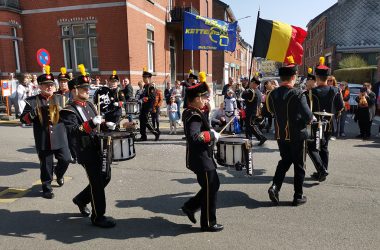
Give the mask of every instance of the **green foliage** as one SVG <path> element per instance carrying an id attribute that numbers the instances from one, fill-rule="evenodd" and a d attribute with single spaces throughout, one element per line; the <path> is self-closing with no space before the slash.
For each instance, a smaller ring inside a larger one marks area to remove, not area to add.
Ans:
<path id="1" fill-rule="evenodd" d="M 340 83 L 340 81 L 345 81 L 351 83 L 359 83 L 361 84 L 365 82 L 373 82 L 374 80 L 374 76 L 377 69 L 377 67 L 375 66 L 369 66 L 371 67 L 352 68 L 348 68 L 336 70 L 332 73 Z"/>
<path id="2" fill-rule="evenodd" d="M 346 57 L 339 62 L 339 67 L 340 69 L 351 68 L 357 68 L 368 67 L 368 65 L 364 59 L 358 55 L 351 55 L 347 57 Z"/>

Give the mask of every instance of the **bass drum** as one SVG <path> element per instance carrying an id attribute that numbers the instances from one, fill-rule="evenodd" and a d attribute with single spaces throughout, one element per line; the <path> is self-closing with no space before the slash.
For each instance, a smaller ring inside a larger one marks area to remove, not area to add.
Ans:
<path id="1" fill-rule="evenodd" d="M 94 103 L 97 107 L 99 101 L 100 103 L 100 110 L 102 114 L 103 115 L 104 115 L 111 112 L 115 109 L 115 106 L 113 105 L 113 101 L 111 89 L 105 86 L 101 86 L 103 87 L 99 87 L 95 92 L 94 97 Z"/>

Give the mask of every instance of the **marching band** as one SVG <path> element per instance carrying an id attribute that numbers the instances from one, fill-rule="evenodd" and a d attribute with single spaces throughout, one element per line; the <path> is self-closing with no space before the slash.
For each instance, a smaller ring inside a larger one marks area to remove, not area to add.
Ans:
<path id="1" fill-rule="evenodd" d="M 218 128 L 224 127 L 218 133 L 212 128 L 206 112 L 211 92 L 204 72 L 199 72 L 199 78 L 190 70 L 188 81 L 184 86 L 185 103 L 182 119 L 186 142 L 186 167 L 195 173 L 201 189 L 196 195 L 185 202 L 181 209 L 192 223 L 196 223 L 195 213 L 200 210 L 200 223 L 202 231 L 216 232 L 223 230 L 223 226 L 217 223 L 216 214 L 216 199 L 220 184 L 216 169 L 218 165 L 234 167 L 238 170 L 247 169 L 247 175 L 253 175 L 252 151 L 253 135 L 257 138 L 259 147 L 268 139 L 263 135 L 261 124 L 264 112 L 274 121 L 275 135 L 280 152 L 281 159 L 278 163 L 273 182 L 268 191 L 269 198 L 275 205 L 279 205 L 279 195 L 286 173 L 292 164 L 294 165 L 294 207 L 303 204 L 307 201 L 302 188 L 305 175 L 305 155 L 309 155 L 317 171 L 312 177 L 321 182 L 326 179 L 329 159 L 328 145 L 332 126 L 332 115 L 340 113 L 344 106 L 343 99 L 338 89 L 327 84 L 328 69 L 322 59 L 313 76 L 309 70 L 306 92 L 294 87 L 297 77 L 297 66 L 290 55 L 287 64 L 278 70 L 282 82 L 278 88 L 272 84 L 263 97 L 260 91 L 261 81 L 255 77 L 249 80 L 243 78 L 239 96 L 235 99 L 232 84 L 226 85 L 224 105 L 219 109 L 225 114 L 230 114 Z M 55 173 L 59 186 L 64 186 L 64 175 L 70 163 L 80 163 L 87 173 L 89 183 L 72 201 L 84 217 L 90 217 L 93 225 L 104 228 L 114 227 L 116 223 L 114 219 L 105 216 L 106 206 L 105 188 L 111 179 L 111 165 L 113 161 L 127 160 L 136 156 L 134 141 L 147 141 L 146 128 L 155 136 L 155 141 L 159 140 L 161 132 L 152 126 L 150 119 L 157 103 L 156 89 L 151 74 L 144 68 L 142 76 L 143 82 L 137 99 L 131 98 L 133 91 L 125 98 L 125 92 L 119 88 L 120 80 L 115 70 L 110 77 L 108 87 L 97 84 L 92 103 L 90 100 L 91 78 L 83 65 L 78 65 L 81 75 L 72 79 L 63 67 L 58 77 L 59 90 L 55 92 L 54 79 L 49 66 L 44 66 L 45 73 L 37 78 L 40 90 L 40 94 L 27 98 L 25 108 L 20 118 L 22 123 L 33 124 L 34 137 L 41 168 L 42 196 L 51 200 L 54 196 L 51 184 Z M 245 121 L 245 137 L 239 136 L 239 129 L 235 128 L 242 122 L 234 122 L 240 119 Z M 136 124 L 131 117 L 138 115 L 141 138 L 136 138 Z M 170 95 L 169 98 L 174 105 L 176 96 L 181 95 L 180 89 Z M 224 130 L 228 131 L 228 136 L 220 137 Z M 53 163 L 54 156 L 58 161 L 55 167 Z M 124 107 L 127 120 L 122 116 Z M 91 203 L 91 210 L 86 206 Z M 178 107 L 172 112 L 177 112 Z"/>

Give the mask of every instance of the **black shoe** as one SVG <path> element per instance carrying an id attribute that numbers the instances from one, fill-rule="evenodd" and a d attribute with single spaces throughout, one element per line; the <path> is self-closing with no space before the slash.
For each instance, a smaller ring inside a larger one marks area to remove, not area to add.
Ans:
<path id="1" fill-rule="evenodd" d="M 135 141 L 137 141 L 141 142 L 142 141 L 147 141 L 147 137 L 140 137 L 140 138 Z"/>
<path id="2" fill-rule="evenodd" d="M 156 132 L 155 137 L 155 141 L 158 141 L 161 133 L 160 132 Z"/>
<path id="3" fill-rule="evenodd" d="M 274 205 L 279 205 L 279 192 L 276 186 L 274 185 L 272 185 L 268 190 L 269 197 L 272 202 L 276 204 Z"/>
<path id="4" fill-rule="evenodd" d="M 318 172 L 314 172 L 314 173 L 310 175 L 312 179 L 317 180 L 319 179 L 319 173 Z"/>
<path id="5" fill-rule="evenodd" d="M 97 219 L 93 220 L 92 219 L 92 223 L 95 227 L 96 226 L 103 228 L 111 228 L 115 226 L 116 224 L 116 223 L 112 218 L 108 218 L 104 216 L 101 217 Z"/>
<path id="6" fill-rule="evenodd" d="M 90 211 L 87 207 L 86 205 L 79 204 L 81 203 L 75 198 L 72 199 L 74 200 L 72 200 L 74 204 L 78 206 L 80 212 L 84 217 L 88 217 L 90 215 Z"/>
<path id="7" fill-rule="evenodd" d="M 304 204 L 308 201 L 307 200 L 306 196 L 303 195 L 299 198 L 294 198 L 292 204 L 292 206 L 296 206 Z"/>
<path id="8" fill-rule="evenodd" d="M 182 210 L 187 216 L 192 223 L 196 224 L 197 222 L 194 216 L 195 213 L 189 209 L 184 206 L 180 208 L 182 209 Z"/>
<path id="9" fill-rule="evenodd" d="M 64 185 L 64 177 L 60 178 L 57 177 L 57 182 L 60 188 L 61 187 Z"/>
<path id="10" fill-rule="evenodd" d="M 328 172 L 321 172 L 318 177 L 318 181 L 321 182 L 325 181 L 327 176 L 328 176 Z"/>
<path id="11" fill-rule="evenodd" d="M 356 138 L 363 138 L 363 136 L 364 135 L 360 134 L 356 136 L 354 137 Z"/>
<path id="12" fill-rule="evenodd" d="M 224 225 L 217 224 L 207 227 L 201 227 L 201 231 L 206 232 L 216 232 L 221 231 L 225 228 L 222 226 Z"/>
<path id="13" fill-rule="evenodd" d="M 258 146 L 261 146 L 266 142 L 267 138 L 263 138 L 263 140 L 262 138 L 258 144 Z"/>
<path id="14" fill-rule="evenodd" d="M 54 197 L 54 193 L 52 192 L 43 192 L 42 197 L 46 199 L 53 199 Z"/>

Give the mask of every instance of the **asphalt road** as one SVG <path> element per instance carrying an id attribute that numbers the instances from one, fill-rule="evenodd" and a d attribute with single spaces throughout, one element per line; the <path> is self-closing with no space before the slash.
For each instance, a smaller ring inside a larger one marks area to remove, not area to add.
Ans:
<path id="1" fill-rule="evenodd" d="M 293 170 L 289 170 L 280 195 L 281 205 L 273 208 L 267 194 L 279 157 L 276 141 L 270 140 L 261 147 L 254 146 L 254 177 L 246 177 L 244 173 L 222 167 L 218 169 L 221 185 L 218 200 L 217 221 L 225 226 L 225 230 L 218 233 L 201 233 L 198 225 L 192 225 L 179 209 L 186 200 L 199 190 L 195 175 L 185 168 L 185 145 L 181 135 L 167 135 L 167 128 L 159 142 L 136 143 L 137 156 L 131 160 L 112 165 L 112 179 L 107 189 L 107 214 L 117 219 L 117 227 L 110 229 L 101 229 L 92 226 L 88 218 L 81 218 L 71 199 L 88 184 L 84 169 L 79 165 L 70 165 L 64 186 L 53 188 L 56 196 L 52 201 L 40 198 L 39 165 L 35 151 L 32 129 L 15 126 L 0 126 L 0 133 L 0 195 L 0 249 L 380 249 L 380 184 L 379 179 L 380 139 L 364 141 L 352 138 L 357 134 L 356 124 L 348 124 L 348 139 L 331 141 L 330 148 L 331 154 L 330 174 L 325 182 L 319 183 L 306 177 L 304 192 L 309 200 L 304 206 L 290 207 L 293 194 Z M 315 170 L 308 158 L 307 165 L 307 176 Z M 375 134 L 378 123 L 372 130 Z"/>

